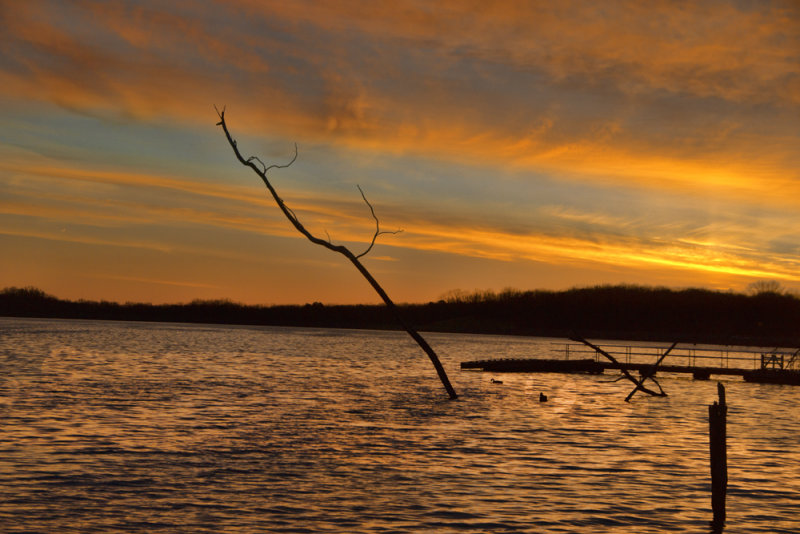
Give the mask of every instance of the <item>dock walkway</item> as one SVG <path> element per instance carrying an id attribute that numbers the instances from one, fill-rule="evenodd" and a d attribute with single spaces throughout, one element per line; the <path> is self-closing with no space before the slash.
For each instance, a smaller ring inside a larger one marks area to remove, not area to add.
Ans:
<path id="1" fill-rule="evenodd" d="M 800 349 L 761 349 L 728 347 L 720 348 L 709 348 L 687 345 L 675 347 L 657 368 L 657 373 L 671 373 L 690 374 L 697 380 L 707 380 L 713 375 L 741 376 L 744 380 L 752 382 L 800 385 Z M 551 372 L 601 374 L 608 370 L 626 370 L 653 375 L 653 365 L 667 349 L 666 347 L 625 345 L 603 345 L 603 349 L 616 358 L 617 363 L 607 360 L 598 352 L 582 344 L 568 343 L 563 345 L 561 358 L 555 359 L 534 358 L 526 359 L 492 359 L 461 362 L 461 369 L 469 369 L 496 372 Z"/>

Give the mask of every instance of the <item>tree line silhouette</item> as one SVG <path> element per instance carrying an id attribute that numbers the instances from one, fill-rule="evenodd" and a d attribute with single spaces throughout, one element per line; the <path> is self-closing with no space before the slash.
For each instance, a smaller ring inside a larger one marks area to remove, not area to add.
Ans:
<path id="1" fill-rule="evenodd" d="M 565 337 L 578 334 L 586 338 L 795 347 L 800 346 L 800 297 L 780 291 L 764 291 L 749 295 L 700 289 L 674 289 L 624 285 L 615 285 L 552 291 L 452 292 L 436 302 L 398 305 L 410 322 L 423 331 Z M 59 299 L 38 289 L 12 287 L 0 291 L 0 312 L 1 316 L 111 320 L 378 329 L 398 329 L 395 318 L 384 305 L 328 305 L 320 304 L 260 306 L 245 305 L 226 300 L 198 300 L 183 304 L 153 304 Z"/>

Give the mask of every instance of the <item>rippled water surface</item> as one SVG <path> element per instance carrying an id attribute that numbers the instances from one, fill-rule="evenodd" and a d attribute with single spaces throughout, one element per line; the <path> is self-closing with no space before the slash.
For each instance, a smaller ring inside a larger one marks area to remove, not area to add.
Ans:
<path id="1" fill-rule="evenodd" d="M 553 357 L 555 339 L 428 334 L 461 398 L 449 401 L 427 357 L 404 333 L 336 330 L 0 319 L 0 532 L 456 532 L 628 533 L 705 532 L 711 516 L 706 406 L 716 398 L 716 383 L 667 376 L 659 380 L 670 397 L 653 399 L 638 394 L 630 404 L 623 402 L 631 386 L 610 376 L 546 374 L 492 374 L 459 370 L 460 361 L 496 357 Z M 727 380 L 729 451 L 728 532 L 800 533 L 800 388 Z M 537 402 L 540 391 L 549 395 L 546 403 Z"/>

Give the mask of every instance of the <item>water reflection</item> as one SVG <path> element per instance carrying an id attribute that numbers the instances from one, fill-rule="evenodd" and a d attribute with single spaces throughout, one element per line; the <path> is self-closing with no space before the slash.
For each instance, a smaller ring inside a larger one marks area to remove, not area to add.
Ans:
<path id="1" fill-rule="evenodd" d="M 550 340 L 471 336 L 429 335 L 461 396 L 456 402 L 448 400 L 426 357 L 402 333 L 51 321 L 1 320 L 0 353 L 2 426 L 0 440 L 0 523 L 7 532 L 424 532 L 707 532 L 710 515 L 706 405 L 716 397 L 715 385 L 676 376 L 661 379 L 669 398 L 635 397 L 632 403 L 623 403 L 630 385 L 588 375 L 496 374 L 502 384 L 491 383 L 492 374 L 458 371 L 461 360 L 549 354 Z M 728 532 L 796 532 L 800 530 L 797 403 L 800 389 L 728 380 L 730 466 Z"/>

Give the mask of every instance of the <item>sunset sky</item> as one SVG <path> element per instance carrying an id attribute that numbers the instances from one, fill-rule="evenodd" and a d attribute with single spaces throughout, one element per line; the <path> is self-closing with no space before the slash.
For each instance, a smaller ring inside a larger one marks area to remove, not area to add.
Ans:
<path id="1" fill-rule="evenodd" d="M 800 290 L 800 3 L 791 1 L 327 2 L 240 0 L 218 1 L 0 1 L 0 286 L 34 286 L 62 298 L 162 302 L 225 298 L 250 303 L 377 303 L 379 298 L 344 258 L 309 243 L 288 224 L 255 174 L 237 162 L 220 129 L 214 106 L 225 107 L 227 123 L 243 152 L 269 163 L 287 164 L 298 145 L 298 159 L 290 168 L 271 172 L 272 183 L 310 231 L 359 252 L 368 246 L 375 225 L 356 185 L 363 189 L 385 229 L 403 232 L 382 236 L 364 262 L 397 302 L 426 302 L 455 289 L 554 289 L 623 283 L 742 291 L 753 281 L 773 280 L 790 289 Z"/>

